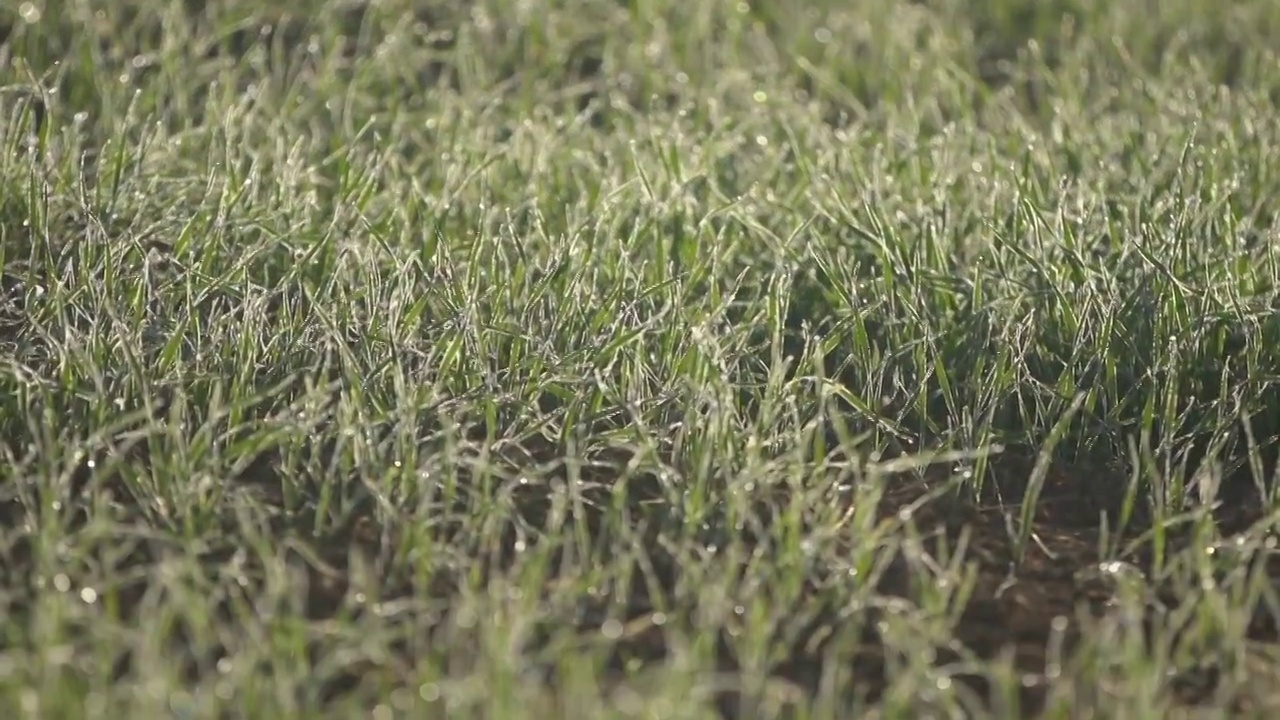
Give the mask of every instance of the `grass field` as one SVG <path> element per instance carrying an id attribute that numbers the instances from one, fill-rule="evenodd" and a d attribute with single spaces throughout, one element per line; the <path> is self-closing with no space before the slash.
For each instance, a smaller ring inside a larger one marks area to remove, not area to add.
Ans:
<path id="1" fill-rule="evenodd" d="M 1280 431 L 1280 4 L 1266 0 L 808 0 L 29 0 L 0 7 L 0 718 L 259 718 L 1260 718 L 1280 716 L 1280 486 L 1273 482 Z"/>

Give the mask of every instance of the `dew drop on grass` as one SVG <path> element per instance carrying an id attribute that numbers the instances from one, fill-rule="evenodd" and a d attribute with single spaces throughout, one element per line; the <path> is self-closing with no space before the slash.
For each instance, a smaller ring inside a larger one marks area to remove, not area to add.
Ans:
<path id="1" fill-rule="evenodd" d="M 621 638 L 623 631 L 623 626 L 617 619 L 609 619 L 602 624 L 601 629 L 601 633 L 606 639 L 615 640 Z"/>
<path id="2" fill-rule="evenodd" d="M 652 624 L 656 626 L 661 626 L 665 624 L 667 620 L 667 618 L 665 614 L 661 612 L 656 612 L 652 614 L 651 619 Z"/>
<path id="3" fill-rule="evenodd" d="M 80 591 L 80 599 L 87 604 L 95 604 L 98 598 L 98 594 L 94 588 L 86 587 Z"/>
<path id="4" fill-rule="evenodd" d="M 1107 576 L 1114 577 L 1121 581 L 1141 581 L 1145 579 L 1143 572 L 1131 564 L 1121 561 L 1111 561 L 1098 564 L 1098 569 L 1100 573 Z"/>
<path id="5" fill-rule="evenodd" d="M 68 592 L 71 586 L 69 577 L 65 574 L 59 573 L 53 577 L 53 587 L 59 592 Z"/>

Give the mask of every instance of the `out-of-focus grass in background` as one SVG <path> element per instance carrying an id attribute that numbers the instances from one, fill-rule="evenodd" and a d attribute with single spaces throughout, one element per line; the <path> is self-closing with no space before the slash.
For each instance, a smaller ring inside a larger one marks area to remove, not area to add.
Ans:
<path id="1" fill-rule="evenodd" d="M 0 713 L 7 717 L 744 717 L 954 717 L 986 712 L 1001 717 L 1264 717 L 1277 710 L 1274 442 L 1280 430 L 1280 330 L 1274 198 L 1280 197 L 1280 4 L 1259 0 L 839 1 L 403 0 L 31 0 L 0 7 L 0 618 Z"/>

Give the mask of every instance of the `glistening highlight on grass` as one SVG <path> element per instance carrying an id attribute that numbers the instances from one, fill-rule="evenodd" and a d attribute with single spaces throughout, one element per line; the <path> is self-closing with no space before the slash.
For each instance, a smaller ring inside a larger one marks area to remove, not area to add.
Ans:
<path id="1" fill-rule="evenodd" d="M 0 7 L 0 717 L 606 718 L 1271 717 L 1280 712 L 1280 565 L 1276 540 L 1280 341 L 1276 147 L 1280 147 L 1280 4 L 1258 0 L 1000 0 L 738 1 L 612 0 L 30 0 Z"/>

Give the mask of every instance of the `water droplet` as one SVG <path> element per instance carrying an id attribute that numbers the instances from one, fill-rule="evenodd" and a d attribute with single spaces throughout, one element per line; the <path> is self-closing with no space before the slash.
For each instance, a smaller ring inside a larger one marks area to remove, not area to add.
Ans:
<path id="1" fill-rule="evenodd" d="M 94 588 L 86 587 L 80 591 L 80 599 L 87 604 L 94 604 L 98 598 L 98 594 Z"/>
<path id="2" fill-rule="evenodd" d="M 69 577 L 65 574 L 59 573 L 53 577 L 53 587 L 59 592 L 68 592 L 71 585 Z"/>
<path id="3" fill-rule="evenodd" d="M 618 620 L 614 619 L 609 619 L 602 624 L 601 628 L 601 632 L 604 637 L 611 640 L 617 640 L 622 636 L 624 628 Z"/>

